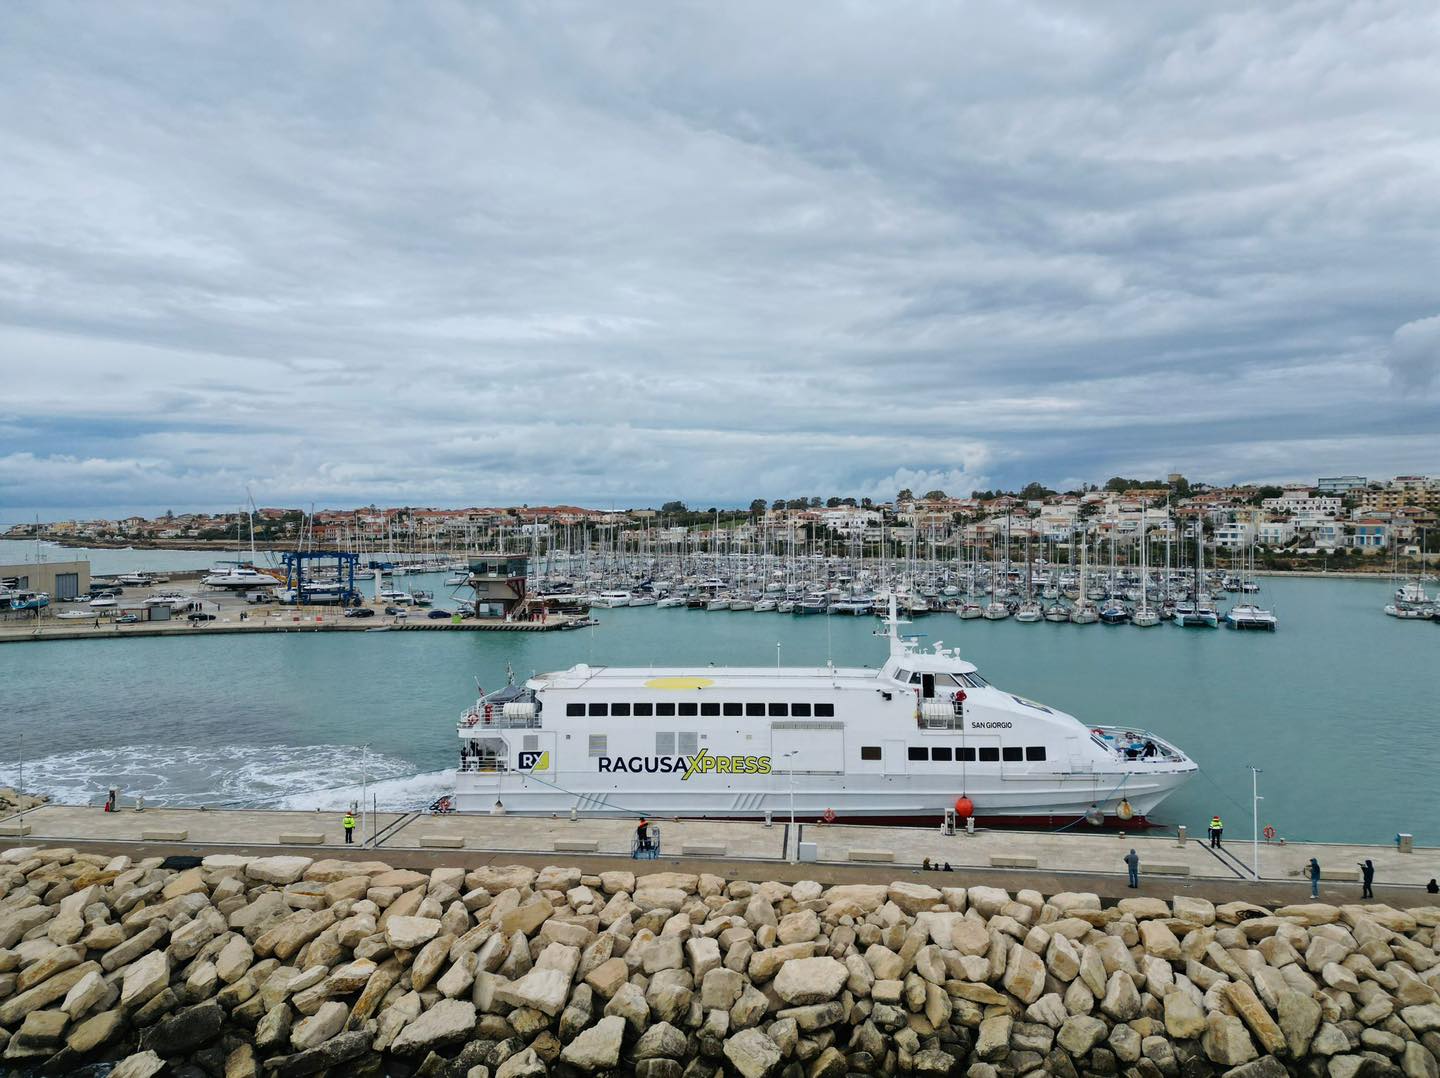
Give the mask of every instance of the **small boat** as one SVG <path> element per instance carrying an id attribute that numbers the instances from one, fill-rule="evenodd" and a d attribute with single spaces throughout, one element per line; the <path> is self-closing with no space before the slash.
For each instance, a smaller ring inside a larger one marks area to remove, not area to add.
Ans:
<path id="1" fill-rule="evenodd" d="M 635 607 L 655 606 L 659 605 L 659 601 L 654 595 L 647 594 L 632 596 L 628 606 Z"/>
<path id="2" fill-rule="evenodd" d="M 1039 602 L 1030 600 L 1021 603 L 1014 615 L 1015 621 L 1023 623 L 1034 623 L 1042 620 L 1043 612 Z"/>
<path id="3" fill-rule="evenodd" d="M 807 596 L 793 606 L 793 613 L 797 615 L 811 615 L 824 614 L 828 612 L 829 602 L 828 597 L 823 593 L 814 593 Z"/>
<path id="4" fill-rule="evenodd" d="M 995 600 L 985 606 L 981 614 L 985 620 L 1003 620 L 1011 616 L 1009 608 L 1005 603 L 998 600 Z"/>
<path id="5" fill-rule="evenodd" d="M 94 620 L 99 616 L 98 613 L 82 610 L 66 610 L 55 615 L 57 619 L 70 620 Z"/>
<path id="6" fill-rule="evenodd" d="M 1226 628 L 1235 630 L 1276 631 L 1278 622 L 1273 612 L 1249 603 L 1235 605 L 1226 615 L 1224 621 Z"/>
<path id="7" fill-rule="evenodd" d="M 687 601 L 684 596 L 667 596 L 657 600 L 655 604 L 658 608 L 665 608 L 684 607 Z"/>
<path id="8" fill-rule="evenodd" d="M 731 600 L 727 597 L 715 597 L 708 600 L 705 604 L 704 609 L 708 611 L 725 611 L 731 609 Z"/>
<path id="9" fill-rule="evenodd" d="M 1070 619 L 1070 610 L 1060 602 L 1056 601 L 1044 608 L 1043 617 L 1045 621 L 1053 623 L 1068 623 Z"/>
<path id="10" fill-rule="evenodd" d="M 1099 611 L 1094 604 L 1088 601 L 1081 601 L 1069 613 L 1070 622 L 1077 625 L 1097 623 L 1100 619 Z"/>
<path id="11" fill-rule="evenodd" d="M 756 601 L 753 608 L 755 612 L 772 612 L 777 610 L 777 601 L 773 599 L 765 598 Z"/>
<path id="12" fill-rule="evenodd" d="M 980 604 L 973 602 L 967 602 L 961 604 L 957 611 L 957 616 L 963 620 L 970 620 L 982 618 L 984 615 L 984 607 Z"/>
<path id="13" fill-rule="evenodd" d="M 1131 619 L 1131 611 L 1122 603 L 1113 600 L 1106 603 L 1099 611 L 1099 617 L 1102 623 L 1109 625 L 1117 625 L 1124 624 Z"/>
<path id="14" fill-rule="evenodd" d="M 1130 619 L 1133 626 L 1145 628 L 1157 626 L 1160 622 L 1160 615 L 1153 609 L 1146 606 L 1136 610 Z"/>

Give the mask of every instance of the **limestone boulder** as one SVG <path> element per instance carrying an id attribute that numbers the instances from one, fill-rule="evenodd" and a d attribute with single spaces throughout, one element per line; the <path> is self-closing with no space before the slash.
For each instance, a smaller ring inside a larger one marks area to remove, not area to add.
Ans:
<path id="1" fill-rule="evenodd" d="M 249 861 L 244 868 L 248 878 L 254 881 L 282 886 L 290 884 L 302 878 L 308 868 L 314 863 L 313 859 L 299 856 L 281 856 L 259 857 Z"/>
<path id="2" fill-rule="evenodd" d="M 417 1054 L 455 1045 L 469 1039 L 474 1030 L 476 1019 L 475 1006 L 470 1000 L 442 999 L 403 1028 L 390 1046 L 390 1050 L 398 1055 Z"/>
<path id="3" fill-rule="evenodd" d="M 741 1078 L 766 1078 L 778 1068 L 783 1058 L 779 1047 L 762 1032 L 754 1028 L 743 1030 L 727 1039 L 724 1044 L 723 1054 Z"/>
<path id="4" fill-rule="evenodd" d="M 593 1027 L 583 1030 L 563 1048 L 560 1057 L 562 1061 L 587 1073 L 614 1068 L 618 1065 L 626 1027 L 625 1019 L 617 1016 L 602 1017 Z"/>
<path id="5" fill-rule="evenodd" d="M 829 957 L 818 957 L 793 960 L 784 963 L 774 980 L 774 989 L 777 995 L 788 1004 L 801 1005 L 826 1002 L 838 996 L 850 974 L 844 963 Z"/>

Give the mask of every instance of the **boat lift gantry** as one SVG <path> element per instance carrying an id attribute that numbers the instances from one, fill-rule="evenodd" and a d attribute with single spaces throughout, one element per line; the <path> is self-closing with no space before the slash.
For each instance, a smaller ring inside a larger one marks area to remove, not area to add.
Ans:
<path id="1" fill-rule="evenodd" d="M 313 551 L 286 551 L 281 554 L 286 576 L 285 587 L 292 590 L 298 602 L 304 602 L 306 566 L 311 563 L 333 561 L 337 580 L 341 585 L 339 601 L 342 606 L 358 605 L 362 598 L 355 584 L 355 576 L 359 558 L 356 553 L 334 550 L 317 550 Z"/>

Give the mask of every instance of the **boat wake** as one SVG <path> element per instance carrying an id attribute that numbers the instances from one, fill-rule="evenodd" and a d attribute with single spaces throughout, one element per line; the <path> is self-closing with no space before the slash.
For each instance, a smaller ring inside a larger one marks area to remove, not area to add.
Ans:
<path id="1" fill-rule="evenodd" d="M 368 773 L 367 793 L 376 798 L 381 809 L 403 810 L 423 808 L 453 788 L 453 770 L 416 774 L 413 760 L 371 752 L 364 767 L 358 747 L 337 745 L 224 745 L 214 746 L 151 744 L 58 753 L 24 761 L 23 788 L 65 804 L 102 804 L 112 786 L 118 788 L 123 802 L 140 795 L 151 805 L 310 809 L 343 807 L 360 796 L 362 778 Z M 15 761 L 0 766 L 0 785 L 17 786 L 21 777 Z"/>

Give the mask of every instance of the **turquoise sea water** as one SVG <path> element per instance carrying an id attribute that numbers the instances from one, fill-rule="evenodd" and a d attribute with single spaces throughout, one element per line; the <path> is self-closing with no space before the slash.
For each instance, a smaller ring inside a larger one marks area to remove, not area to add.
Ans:
<path id="1" fill-rule="evenodd" d="M 383 804 L 420 804 L 446 790 L 454 756 L 454 721 L 480 684 L 495 688 L 510 663 L 518 676 L 574 664 L 774 664 L 778 649 L 784 664 L 879 664 L 886 653 L 872 620 L 649 608 L 596 611 L 600 627 L 568 633 L 404 633 L 231 636 L 9 644 L 0 647 L 0 782 L 15 783 L 23 751 L 27 784 L 68 800 L 99 800 L 110 784 L 163 801 L 331 806 L 339 802 L 330 789 L 359 781 L 364 763 Z M 1083 721 L 1145 725 L 1180 745 L 1202 765 L 1203 773 L 1161 807 L 1160 818 L 1198 830 L 1214 811 L 1234 834 L 1250 833 L 1250 764 L 1261 768 L 1262 820 L 1290 838 L 1388 842 L 1398 830 L 1413 832 L 1420 843 L 1440 843 L 1439 625 L 1397 622 L 1380 612 L 1393 586 L 1388 580 L 1265 579 L 1261 598 L 1282 620 L 1276 634 L 967 621 L 939 615 L 917 620 L 909 630 L 957 646 L 993 683 L 1070 711 Z"/>

